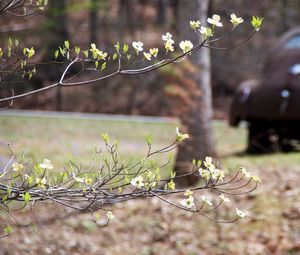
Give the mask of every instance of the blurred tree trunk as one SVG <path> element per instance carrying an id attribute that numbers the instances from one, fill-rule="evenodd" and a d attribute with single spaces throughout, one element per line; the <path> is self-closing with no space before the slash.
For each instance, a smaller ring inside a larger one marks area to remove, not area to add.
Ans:
<path id="1" fill-rule="evenodd" d="M 157 0 L 157 24 L 162 25 L 164 25 L 166 20 L 167 1 L 168 0 Z"/>
<path id="2" fill-rule="evenodd" d="M 99 32 L 99 18 L 98 14 L 100 7 L 100 0 L 90 0 L 90 12 L 89 16 L 90 18 L 89 25 L 90 39 L 90 43 L 96 43 L 97 45 L 99 38 L 98 39 Z"/>
<path id="3" fill-rule="evenodd" d="M 134 34 L 136 26 L 135 26 L 137 22 L 136 22 L 134 10 L 134 6 L 137 4 L 136 0 L 120 0 L 119 3 L 119 21 L 118 25 L 119 33 L 120 40 L 123 40 L 125 36 L 125 32 L 128 31 L 132 37 Z M 141 22 L 140 20 L 139 23 Z"/>
<path id="4" fill-rule="evenodd" d="M 289 7 L 288 0 L 281 0 L 281 11 L 280 9 L 281 15 L 281 20 L 282 30 L 280 34 L 286 32 L 289 28 L 289 11 L 290 13 Z"/>
<path id="5" fill-rule="evenodd" d="M 48 17 L 49 27 L 48 32 L 50 36 L 47 39 L 47 58 L 54 61 L 54 52 L 58 47 L 58 45 L 62 45 L 64 41 L 68 39 L 67 21 L 66 14 L 66 0 L 50 0 L 49 3 L 49 12 Z M 51 67 L 48 71 L 49 77 L 46 77 L 50 80 L 57 80 L 60 75 L 60 71 L 58 67 L 51 65 Z M 57 91 L 56 96 L 56 110 L 60 111 L 63 110 L 62 101 L 63 103 L 62 92 L 59 86 L 56 91 Z"/>
<path id="6" fill-rule="evenodd" d="M 179 148 L 176 161 L 175 169 L 178 175 L 189 172 L 191 169 L 193 159 L 203 159 L 207 156 L 214 156 L 215 154 L 212 131 L 212 118 L 213 114 L 212 103 L 211 80 L 210 65 L 211 67 L 209 49 L 203 47 L 201 50 L 191 55 L 189 59 L 196 69 L 186 74 L 195 84 L 195 87 L 190 98 L 191 103 L 186 111 L 181 115 L 181 121 L 185 129 L 184 131 L 190 135 L 190 138 L 180 145 Z M 202 24 L 206 24 L 207 15 L 209 4 L 209 0 L 197 0 L 193 1 L 183 0 L 179 2 L 179 10 L 178 25 L 181 39 L 189 39 L 195 44 L 199 44 L 201 41 L 199 37 L 189 29 L 189 20 L 200 20 Z M 198 181 L 196 177 L 192 177 L 185 178 L 181 178 L 178 183 L 180 185 L 190 185 L 194 184 Z"/>
<path id="7" fill-rule="evenodd" d="M 99 42 L 99 31 L 100 33 L 99 24 L 99 18 L 98 14 L 100 7 L 100 1 L 102 0 L 90 0 L 89 5 L 89 42 L 90 44 L 94 43 L 97 45 Z M 99 110 L 97 105 L 99 100 L 98 100 L 100 96 L 101 86 L 92 86 L 93 96 L 93 101 L 95 102 L 93 105 L 94 109 L 91 110 L 96 112 Z"/>
<path id="8" fill-rule="evenodd" d="M 177 21 L 179 14 L 178 16 L 179 10 L 179 0 L 171 0 L 171 5 L 173 17 L 172 22 L 172 29 L 176 31 L 177 33 L 178 31 L 178 26 L 175 24 L 178 24 L 178 19 Z"/>

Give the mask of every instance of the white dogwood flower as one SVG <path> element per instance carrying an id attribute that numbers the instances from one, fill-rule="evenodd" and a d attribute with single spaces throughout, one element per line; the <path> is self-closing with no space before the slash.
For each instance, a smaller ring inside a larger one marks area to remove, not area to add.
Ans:
<path id="1" fill-rule="evenodd" d="M 179 46 L 183 51 L 183 53 L 189 52 L 193 47 L 193 45 L 191 41 L 187 40 L 183 41 L 181 41 L 179 45 Z"/>
<path id="2" fill-rule="evenodd" d="M 190 27 L 194 30 L 195 30 L 200 27 L 201 22 L 198 20 L 196 21 L 190 21 Z"/>
<path id="3" fill-rule="evenodd" d="M 143 43 L 142 42 L 138 42 L 134 41 L 133 43 L 132 41 L 132 47 L 138 52 L 144 51 L 143 50 Z"/>
<path id="4" fill-rule="evenodd" d="M 181 200 L 180 204 L 184 207 L 189 208 L 187 209 L 191 209 L 194 205 L 195 207 L 194 198 L 193 196 L 190 196 L 186 199 Z"/>
<path id="5" fill-rule="evenodd" d="M 237 208 L 236 209 L 236 213 L 238 217 L 243 218 L 247 215 L 242 211 Z"/>
<path id="6" fill-rule="evenodd" d="M 150 54 L 155 57 L 157 57 L 159 50 L 158 48 L 151 48 L 150 50 Z"/>
<path id="7" fill-rule="evenodd" d="M 204 39 L 208 39 L 209 37 L 213 36 L 213 32 L 211 28 L 202 26 L 201 27 L 199 31 L 200 33 L 204 38 Z"/>
<path id="8" fill-rule="evenodd" d="M 261 181 L 260 177 L 256 175 L 252 175 L 251 178 L 252 180 L 258 183 L 262 182 Z"/>
<path id="9" fill-rule="evenodd" d="M 132 184 L 130 185 L 132 185 L 140 189 L 140 188 L 144 187 L 143 177 L 140 175 L 132 179 L 130 183 Z"/>
<path id="10" fill-rule="evenodd" d="M 165 43 L 165 48 L 168 52 L 169 51 L 173 52 L 174 50 L 174 45 L 173 47 L 174 41 L 170 39 L 171 40 L 167 40 Z"/>
<path id="11" fill-rule="evenodd" d="M 245 175 L 246 178 L 251 178 L 252 177 L 252 173 L 247 171 L 246 168 L 242 167 L 239 168 L 241 169 L 239 169 L 241 173 Z"/>
<path id="12" fill-rule="evenodd" d="M 13 169 L 13 171 L 21 171 L 25 168 L 24 167 L 21 163 L 16 163 L 18 162 L 15 163 L 12 165 Z"/>
<path id="13" fill-rule="evenodd" d="M 72 174 L 73 178 L 76 182 L 81 183 L 85 183 L 85 178 L 77 177 L 73 172 Z"/>
<path id="14" fill-rule="evenodd" d="M 230 17 L 231 17 L 231 20 L 230 21 L 234 26 L 235 27 L 242 23 L 243 23 L 244 19 L 243 21 L 243 18 L 239 17 L 237 17 L 233 12 Z"/>
<path id="15" fill-rule="evenodd" d="M 224 194 L 220 194 L 219 197 L 220 198 L 222 202 L 229 203 L 230 201 L 230 199 L 229 198 L 224 196 Z"/>
<path id="16" fill-rule="evenodd" d="M 200 176 L 206 180 L 207 181 L 209 181 L 212 176 L 211 172 L 208 170 L 201 168 L 199 168 L 199 172 Z"/>
<path id="17" fill-rule="evenodd" d="M 37 177 L 36 180 L 36 182 L 39 186 L 44 187 L 46 185 L 47 181 L 47 179 L 45 177 L 41 179 L 42 178 Z"/>
<path id="18" fill-rule="evenodd" d="M 106 213 L 106 217 L 107 215 L 108 220 L 114 219 L 115 217 L 111 211 L 109 211 Z"/>
<path id="19" fill-rule="evenodd" d="M 211 19 L 210 17 L 209 19 L 208 17 L 207 22 L 214 26 L 221 27 L 224 25 L 220 22 L 221 19 L 219 15 L 214 14 Z"/>
<path id="20" fill-rule="evenodd" d="M 174 42 L 172 38 L 172 34 L 168 32 L 164 35 L 162 35 L 162 40 L 165 41 L 172 41 L 173 44 Z"/>
<path id="21" fill-rule="evenodd" d="M 101 60 L 105 60 L 108 55 L 107 53 L 102 51 L 97 48 L 95 43 L 92 43 L 91 46 L 90 50 L 92 54 L 93 59 Z"/>
<path id="22" fill-rule="evenodd" d="M 143 52 L 144 57 L 149 61 L 151 60 L 151 54 L 149 53 Z"/>
<path id="23" fill-rule="evenodd" d="M 192 191 L 189 189 L 187 189 L 184 194 L 184 196 L 191 197 L 189 196 L 193 195 L 193 191 Z"/>
<path id="24" fill-rule="evenodd" d="M 202 199 L 204 203 L 209 205 L 212 206 L 212 202 L 211 201 L 207 199 L 205 195 L 201 195 L 201 199 Z"/>
<path id="25" fill-rule="evenodd" d="M 212 172 L 215 170 L 215 167 L 213 163 L 212 162 L 212 158 L 210 157 L 205 157 L 204 163 L 203 161 L 205 167 Z"/>
<path id="26" fill-rule="evenodd" d="M 189 138 L 189 135 L 187 134 L 180 133 L 179 129 L 180 128 L 176 127 L 177 140 L 180 141 L 182 141 Z"/>
<path id="27" fill-rule="evenodd" d="M 44 158 L 43 163 L 39 164 L 41 168 L 46 169 L 50 169 L 48 170 L 53 169 L 53 166 L 50 160 L 46 159 L 45 160 Z"/>
<path id="28" fill-rule="evenodd" d="M 162 39 L 165 43 L 164 42 L 165 48 L 168 52 L 169 51 L 173 52 L 174 50 L 174 45 L 173 47 L 174 41 L 172 38 L 172 34 L 168 32 L 164 35 L 162 35 Z"/>

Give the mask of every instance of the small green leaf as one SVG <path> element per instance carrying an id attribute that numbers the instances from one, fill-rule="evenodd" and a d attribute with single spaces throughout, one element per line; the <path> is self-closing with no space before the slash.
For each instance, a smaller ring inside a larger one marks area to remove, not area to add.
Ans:
<path id="1" fill-rule="evenodd" d="M 147 134 L 146 139 L 147 144 L 150 146 L 152 144 L 153 140 L 153 138 L 151 134 Z"/>
<path id="2" fill-rule="evenodd" d="M 23 69 L 26 65 L 26 60 L 21 60 L 20 63 L 21 69 Z"/>
<path id="3" fill-rule="evenodd" d="M 56 50 L 55 53 L 55 59 L 57 59 L 59 55 L 59 50 Z"/>
<path id="4" fill-rule="evenodd" d="M 123 47 L 123 53 L 126 54 L 127 53 L 129 48 L 128 44 L 124 44 Z"/>
<path id="5" fill-rule="evenodd" d="M 9 59 L 11 56 L 11 47 L 8 47 L 8 52 L 7 55 Z"/>
<path id="6" fill-rule="evenodd" d="M 75 46 L 74 50 L 77 55 L 79 55 L 80 51 L 80 47 Z"/>
<path id="7" fill-rule="evenodd" d="M 175 184 L 173 180 L 172 179 L 169 183 L 168 181 L 167 188 L 169 190 L 175 190 Z"/>
<path id="8" fill-rule="evenodd" d="M 33 182 L 33 177 L 32 176 L 28 176 L 27 180 L 28 182 L 28 184 L 32 184 Z"/>
<path id="9" fill-rule="evenodd" d="M 61 55 L 64 56 L 65 56 L 65 52 L 64 49 L 59 46 L 59 50 Z"/>
<path id="10" fill-rule="evenodd" d="M 118 56 L 117 52 L 116 54 L 115 52 L 113 55 L 113 60 L 116 60 Z"/>
<path id="11" fill-rule="evenodd" d="M 257 31 L 259 31 L 259 30 L 261 27 L 263 22 L 263 18 L 253 16 L 251 22 L 253 28 Z"/>
<path id="12" fill-rule="evenodd" d="M 7 235 L 11 234 L 12 230 L 12 227 L 10 226 L 5 226 L 3 229 L 3 230 L 5 234 L 6 235 Z"/>
<path id="13" fill-rule="evenodd" d="M 23 194 L 22 193 L 22 197 L 26 204 L 30 201 L 31 197 L 31 195 L 27 192 Z"/>
<path id="14" fill-rule="evenodd" d="M 27 48 L 25 49 L 25 51 L 26 49 L 25 54 L 29 60 L 35 53 L 35 51 L 33 47 L 29 48 L 31 49 Z M 24 53 L 24 50 L 23 51 Z"/>
<path id="15" fill-rule="evenodd" d="M 83 53 L 86 59 L 87 58 L 88 58 L 89 53 L 88 50 L 84 50 L 86 51 L 83 51 Z"/>
<path id="16" fill-rule="evenodd" d="M 12 47 L 12 43 L 13 45 L 12 40 L 9 36 L 8 41 L 8 46 L 11 47 Z"/>
<path id="17" fill-rule="evenodd" d="M 176 175 L 176 172 L 172 170 L 170 176 L 172 180 Z"/>
<path id="18" fill-rule="evenodd" d="M 19 44 L 19 40 L 17 39 L 15 39 L 15 43 L 14 41 L 16 48 Z"/>
<path id="19" fill-rule="evenodd" d="M 99 65 L 99 62 L 97 61 L 95 61 L 95 68 L 97 69 Z"/>
<path id="20" fill-rule="evenodd" d="M 120 42 L 117 42 L 115 46 L 117 52 L 119 53 L 120 49 Z"/>
<path id="21" fill-rule="evenodd" d="M 10 187 L 8 187 L 7 192 L 8 195 L 10 195 L 12 191 L 12 188 Z"/>
<path id="22" fill-rule="evenodd" d="M 202 161 L 200 160 L 198 160 L 197 164 L 199 169 L 200 168 L 202 164 Z"/>
<path id="23" fill-rule="evenodd" d="M 69 49 L 70 45 L 69 41 L 67 40 L 63 42 L 65 43 L 64 44 L 65 48 Z"/>
<path id="24" fill-rule="evenodd" d="M 107 65 L 107 63 L 105 61 L 101 66 L 101 71 L 105 70 Z"/>
<path id="25" fill-rule="evenodd" d="M 169 153 L 169 161 L 171 161 L 173 157 L 173 153 L 171 153 L 173 152 Z"/>
<path id="26" fill-rule="evenodd" d="M 109 135 L 106 133 L 101 132 L 101 134 L 100 134 L 105 143 L 108 143 L 110 139 Z"/>

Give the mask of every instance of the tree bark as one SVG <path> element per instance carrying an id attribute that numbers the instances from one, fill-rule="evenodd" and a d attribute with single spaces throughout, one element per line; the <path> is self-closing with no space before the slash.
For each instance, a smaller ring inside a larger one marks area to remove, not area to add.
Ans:
<path id="1" fill-rule="evenodd" d="M 288 25 L 288 0 L 282 0 L 281 3 L 281 11 L 280 9 L 282 18 L 281 20 L 283 21 L 281 22 L 282 28 L 282 33 L 286 32 L 287 31 L 289 26 Z"/>
<path id="2" fill-rule="evenodd" d="M 51 35 L 48 39 L 47 44 L 47 59 L 49 59 L 54 60 L 54 52 L 58 47 L 58 45 L 63 45 L 64 40 L 68 39 L 67 21 L 66 12 L 66 0 L 50 0 L 49 3 L 49 14 L 48 16 L 49 20 L 49 24 L 50 24 L 48 33 Z M 56 90 L 56 111 L 63 111 L 63 97 L 62 92 L 60 86 Z M 50 81 L 55 80 L 60 77 L 60 71 L 56 66 L 51 65 L 51 66 L 48 70 L 49 77 L 48 78 Z M 60 61 L 60 59 L 57 60 Z"/>
<path id="3" fill-rule="evenodd" d="M 209 49 L 203 48 L 199 51 L 194 53 L 189 59 L 195 68 L 185 75 L 195 83 L 190 98 L 190 106 L 182 113 L 181 120 L 185 132 L 189 134 L 190 138 L 180 145 L 178 150 L 175 167 L 177 175 L 183 174 L 192 170 L 192 159 L 199 159 L 203 160 L 206 156 L 214 156 L 215 154 L 212 130 L 212 123 L 211 123 L 213 114 L 212 103 L 211 79 L 210 66 L 211 66 Z M 200 20 L 202 24 L 206 24 L 207 15 L 209 4 L 209 0 L 199 0 L 195 1 L 183 0 L 179 2 L 179 12 L 178 23 L 181 39 L 187 39 L 192 41 L 194 45 L 195 45 L 201 42 L 201 38 L 190 30 L 188 20 Z M 198 180 L 198 178 L 191 176 L 189 177 L 179 178 L 178 184 L 181 186 L 194 185 Z"/>
<path id="4" fill-rule="evenodd" d="M 89 25 L 90 39 L 90 43 L 98 43 L 99 31 L 99 19 L 98 14 L 100 6 L 99 5 L 99 0 L 90 0 L 90 17 Z"/>
<path id="5" fill-rule="evenodd" d="M 126 31 L 128 31 L 131 36 L 134 36 L 135 31 L 137 22 L 136 21 L 136 17 L 134 11 L 134 6 L 138 3 L 134 0 L 120 0 L 119 3 L 119 22 L 118 27 L 120 40 L 125 38 L 124 37 Z"/>
<path id="6" fill-rule="evenodd" d="M 166 0 L 158 0 L 157 3 L 157 24 L 160 25 L 164 25 L 166 20 L 166 16 L 167 2 Z"/>

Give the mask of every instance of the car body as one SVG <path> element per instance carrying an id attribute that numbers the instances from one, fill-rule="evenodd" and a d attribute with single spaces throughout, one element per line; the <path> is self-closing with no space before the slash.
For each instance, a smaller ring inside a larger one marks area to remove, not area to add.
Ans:
<path id="1" fill-rule="evenodd" d="M 234 96 L 231 108 L 230 117 L 230 124 L 235 127 L 242 121 L 247 121 L 249 130 L 248 149 L 249 152 L 270 152 L 276 150 L 289 151 L 295 148 L 296 141 L 300 141 L 300 27 L 291 30 L 282 36 L 271 50 L 259 80 L 249 80 L 242 83 L 238 88 Z"/>

